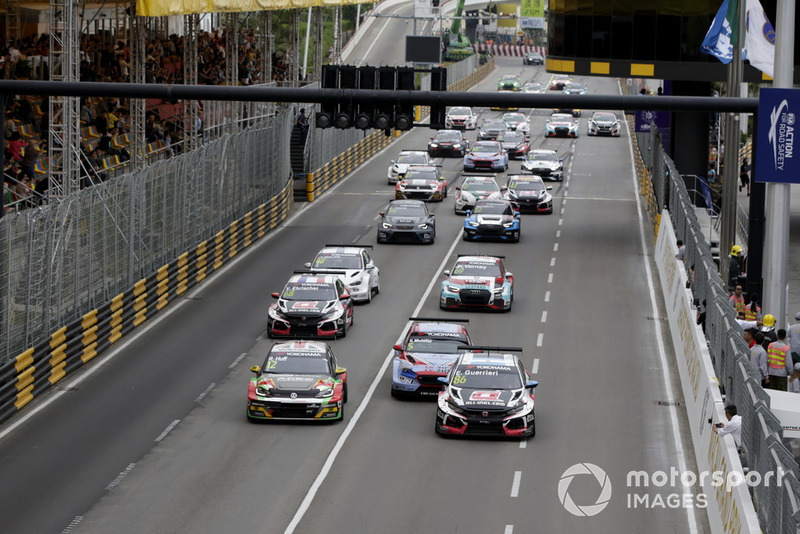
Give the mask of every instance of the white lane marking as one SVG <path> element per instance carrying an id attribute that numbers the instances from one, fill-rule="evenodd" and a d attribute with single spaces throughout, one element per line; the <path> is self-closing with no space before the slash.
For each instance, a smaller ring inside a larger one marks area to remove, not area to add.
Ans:
<path id="1" fill-rule="evenodd" d="M 387 355 L 360 404 L 353 415 L 328 456 L 320 471 L 297 510 L 289 525 L 285 529 L 284 534 L 292 534 L 296 529 L 330 471 L 345 443 L 369 403 L 394 356 L 394 350 L 391 350 Z M 410 317 L 418 316 L 427 298 L 433 289 L 438 283 L 438 274 L 445 269 L 456 246 L 461 239 L 461 229 L 459 229 L 449 249 L 419 302 Z M 411 325 L 411 321 L 408 321 L 398 340 L 398 344 L 405 337 Z"/>
<path id="2" fill-rule="evenodd" d="M 521 471 L 515 471 L 513 479 L 510 497 L 515 498 L 519 496 L 519 488 L 521 480 Z"/>
<path id="3" fill-rule="evenodd" d="M 527 446 L 527 440 L 521 440 L 520 443 L 519 448 L 521 449 L 525 449 Z"/>
<path id="4" fill-rule="evenodd" d="M 554 257 L 552 257 L 550 262 L 550 266 L 553 267 L 555 266 L 556 258 Z"/>
<path id="5" fill-rule="evenodd" d="M 557 242 L 555 243 L 554 244 L 553 250 L 554 252 L 558 251 L 558 246 L 559 246 Z"/>
<path id="6" fill-rule="evenodd" d="M 385 22 L 381 28 L 377 33 L 375 38 L 366 51 L 363 55 L 364 58 L 370 57 L 370 53 L 375 44 L 380 41 L 379 37 L 386 28 L 389 22 L 393 20 L 392 18 L 387 18 Z M 363 62 L 363 58 L 362 60 L 358 62 L 357 66 L 361 66 Z"/>
<path id="7" fill-rule="evenodd" d="M 548 276 L 548 281 L 547 283 L 549 284 L 553 282 L 553 273 L 549 273 Z"/>
<path id="8" fill-rule="evenodd" d="M 246 357 L 247 353 L 243 353 L 235 359 L 229 366 L 230 370 L 231 369 L 238 365 L 241 361 L 243 359 Z"/>
<path id="9" fill-rule="evenodd" d="M 661 373 L 668 402 L 672 430 L 680 472 L 686 472 L 685 458 L 682 444 L 678 432 L 679 426 L 676 407 L 673 401 L 671 372 L 667 361 L 665 348 L 661 332 L 659 321 L 653 321 L 653 328 L 655 333 L 659 356 L 663 372 Z M 636 200 L 640 234 L 640 243 L 643 251 L 648 251 L 640 197 L 634 161 L 633 146 L 629 144 L 631 167 L 631 173 Z M 646 271 L 651 304 L 651 312 L 654 318 L 658 316 L 658 310 L 653 275 L 650 268 L 648 254 L 642 254 L 642 260 Z M 695 512 L 692 507 L 687 507 L 686 511 L 690 532 L 694 534 L 698 532 Z M 692 493 L 692 487 L 685 487 L 685 493 Z M 627 121 L 623 122 L 628 130 Z"/>
<path id="10" fill-rule="evenodd" d="M 557 230 L 556 234 L 556 238 L 560 238 L 561 234 L 561 230 Z"/>
<path id="11" fill-rule="evenodd" d="M 195 399 L 195 403 L 203 402 L 201 401 L 213 390 L 216 385 L 216 383 L 212 383 Z"/>
<path id="12" fill-rule="evenodd" d="M 176 419 L 154 440 L 157 442 L 159 442 L 163 440 L 168 434 L 180 421 L 180 419 Z"/>
<path id="13" fill-rule="evenodd" d="M 537 347 L 541 347 L 543 342 L 543 333 L 539 333 L 537 339 Z"/>
<path id="14" fill-rule="evenodd" d="M 542 314 L 541 319 L 541 323 L 546 323 L 547 317 L 547 311 L 543 311 Z"/>
<path id="15" fill-rule="evenodd" d="M 539 358 L 534 358 L 533 363 L 531 369 L 531 374 L 537 374 L 539 366 L 540 360 Z"/>
<path id="16" fill-rule="evenodd" d="M 506 525 L 505 527 L 504 534 L 513 534 L 513 525 Z M 524 448 L 524 446 L 525 442 L 523 441 L 520 446 L 522 447 L 520 448 Z"/>
<path id="17" fill-rule="evenodd" d="M 132 471 L 136 464 L 131 462 L 114 480 L 107 485 L 105 489 L 108 490 L 112 489 L 116 486 Z"/>
<path id="18" fill-rule="evenodd" d="M 563 224 L 563 218 L 559 218 L 558 225 L 558 226 L 562 226 Z"/>
<path id="19" fill-rule="evenodd" d="M 550 300 L 550 291 L 547 291 L 545 294 L 544 302 L 549 302 Z"/>
<path id="20" fill-rule="evenodd" d="M 563 216 L 565 209 L 563 206 L 563 202 L 562 204 L 562 208 L 560 210 L 560 215 L 562 215 Z"/>
<path id="21" fill-rule="evenodd" d="M 71 534 L 76 527 L 80 524 L 84 516 L 79 515 L 74 518 L 66 528 L 62 530 L 61 534 Z"/>

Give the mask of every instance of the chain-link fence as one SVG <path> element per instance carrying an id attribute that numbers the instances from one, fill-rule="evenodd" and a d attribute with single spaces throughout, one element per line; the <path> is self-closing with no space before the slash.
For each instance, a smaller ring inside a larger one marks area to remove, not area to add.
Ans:
<path id="1" fill-rule="evenodd" d="M 727 286 L 720 277 L 710 244 L 714 232 L 701 219 L 706 218 L 706 207 L 697 205 L 698 192 L 689 190 L 674 163 L 663 151 L 656 127 L 648 134 L 637 134 L 637 141 L 644 168 L 636 170 L 651 175 L 658 206 L 666 206 L 674 225 L 677 239 L 682 239 L 686 246 L 685 263 L 687 267 L 695 304 L 706 310 L 704 330 L 715 372 L 728 404 L 736 405 L 743 421 L 742 433 L 743 463 L 752 474 L 747 475 L 754 481 L 757 473 L 760 483 L 751 485 L 751 492 L 762 529 L 768 533 L 797 532 L 800 522 L 800 486 L 796 459 L 783 441 L 783 428 L 770 409 L 770 396 L 761 388 L 759 372 L 749 359 L 749 349 L 743 339 L 741 327 L 736 323 L 734 309 L 730 306 Z"/>
<path id="2" fill-rule="evenodd" d="M 250 210 L 268 201 L 282 190 L 290 179 L 289 144 L 293 115 L 288 110 L 276 116 L 265 119 L 250 129 L 209 143 L 194 151 L 80 191 L 56 204 L 29 209 L 0 218 L 0 363 L 7 361 L 64 325 L 129 288 L 137 281 L 217 232 Z"/>

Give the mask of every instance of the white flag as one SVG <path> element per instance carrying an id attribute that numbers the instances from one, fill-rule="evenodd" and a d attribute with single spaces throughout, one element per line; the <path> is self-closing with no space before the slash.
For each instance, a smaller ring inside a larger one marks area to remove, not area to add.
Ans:
<path id="1" fill-rule="evenodd" d="M 775 33 L 774 28 L 768 19 L 761 5 L 759 0 L 746 0 L 746 34 L 743 58 L 749 60 L 750 64 L 768 75 L 774 77 Z"/>

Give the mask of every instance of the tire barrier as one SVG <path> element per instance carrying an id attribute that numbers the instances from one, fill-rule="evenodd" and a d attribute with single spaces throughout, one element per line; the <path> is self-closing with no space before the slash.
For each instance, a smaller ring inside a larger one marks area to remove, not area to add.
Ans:
<path id="1" fill-rule="evenodd" d="M 174 261 L 159 268 L 154 274 L 138 281 L 128 290 L 115 296 L 106 304 L 87 313 L 52 333 L 49 338 L 28 349 L 0 367 L 0 424 L 53 386 L 154 316 L 162 309 L 226 264 L 285 220 L 293 202 L 293 185 L 290 180 L 279 194 L 218 232 L 211 240 L 203 241 L 193 249 L 182 254 Z"/>

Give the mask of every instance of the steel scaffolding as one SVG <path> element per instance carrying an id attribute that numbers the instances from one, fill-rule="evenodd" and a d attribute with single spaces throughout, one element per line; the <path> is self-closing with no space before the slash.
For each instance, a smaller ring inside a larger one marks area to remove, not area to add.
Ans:
<path id="1" fill-rule="evenodd" d="M 184 84 L 194 85 L 198 83 L 196 32 L 199 26 L 199 14 L 184 15 L 184 47 L 183 54 Z M 184 125 L 184 141 L 186 150 L 193 150 L 200 145 L 200 136 L 201 132 L 198 123 L 200 117 L 198 100 L 184 100 L 184 109 L 188 118 Z"/>

